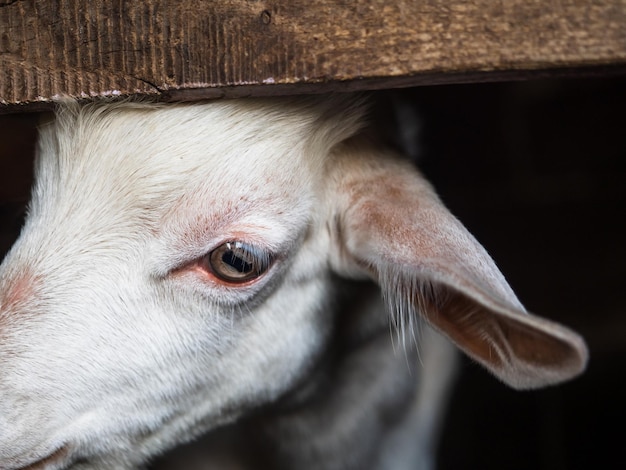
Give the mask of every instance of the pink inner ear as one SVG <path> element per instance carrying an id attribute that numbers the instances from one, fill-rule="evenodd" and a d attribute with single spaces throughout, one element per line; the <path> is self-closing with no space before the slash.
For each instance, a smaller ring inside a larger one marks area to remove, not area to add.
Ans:
<path id="1" fill-rule="evenodd" d="M 448 287 L 444 294 L 432 299 L 419 299 L 421 313 L 433 326 L 442 332 L 470 356 L 482 364 L 507 383 L 516 388 L 535 388 L 566 380 L 580 373 L 585 367 L 587 360 L 587 351 L 583 341 L 577 334 L 562 326 L 520 311 L 511 310 L 500 312 L 483 305 L 469 297 Z"/>

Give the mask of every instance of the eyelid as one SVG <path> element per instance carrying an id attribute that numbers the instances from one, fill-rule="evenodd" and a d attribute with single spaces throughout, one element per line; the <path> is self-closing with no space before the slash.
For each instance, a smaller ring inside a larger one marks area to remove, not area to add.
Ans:
<path id="1" fill-rule="evenodd" d="M 277 284 L 282 282 L 289 259 L 300 245 L 301 236 L 296 240 L 285 240 L 275 249 L 271 249 L 265 239 L 261 242 L 246 236 L 222 237 L 213 241 L 201 254 L 197 251 L 193 258 L 189 257 L 156 277 L 165 281 L 175 283 L 172 287 L 176 290 L 188 291 L 190 295 L 200 295 L 208 302 L 229 306 L 239 305 L 257 298 L 262 298 L 274 289 Z M 202 263 L 203 258 L 222 244 L 234 240 L 249 243 L 271 254 L 272 259 L 271 266 L 264 275 L 243 283 L 230 283 L 219 280 Z"/>
<path id="2" fill-rule="evenodd" d="M 224 227 L 218 234 L 208 237 L 200 243 L 194 243 L 195 238 L 164 237 L 157 241 L 157 245 L 147 249 L 147 257 L 151 259 L 152 276 L 155 280 L 176 279 L 181 280 L 185 278 L 188 286 L 195 285 L 199 286 L 204 285 L 203 289 L 217 289 L 224 293 L 248 287 L 257 289 L 263 287 L 270 278 L 274 278 L 277 272 L 281 272 L 285 261 L 298 249 L 309 230 L 309 225 L 304 226 L 298 231 L 285 236 L 285 227 L 278 224 L 273 224 L 280 229 L 269 232 L 269 226 L 252 224 L 243 224 L 243 229 L 241 223 L 233 230 Z M 231 242 L 236 240 L 253 245 L 271 254 L 272 258 L 271 269 L 263 276 L 246 284 L 233 284 L 221 282 L 201 265 L 201 260 L 209 253 L 225 242 Z"/>

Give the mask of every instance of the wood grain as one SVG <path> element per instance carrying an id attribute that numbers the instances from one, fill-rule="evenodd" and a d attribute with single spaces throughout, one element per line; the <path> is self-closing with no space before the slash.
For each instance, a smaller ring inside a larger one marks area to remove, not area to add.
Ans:
<path id="1" fill-rule="evenodd" d="M 137 94 L 159 95 L 165 100 L 189 100 L 225 96 L 260 95 L 377 88 L 513 77 L 540 72 L 605 66 L 626 67 L 626 0 L 274 0 L 144 0 L 140 2 L 59 0 L 0 0 L 0 103 L 11 105 L 46 103 L 59 94 L 85 98 Z"/>

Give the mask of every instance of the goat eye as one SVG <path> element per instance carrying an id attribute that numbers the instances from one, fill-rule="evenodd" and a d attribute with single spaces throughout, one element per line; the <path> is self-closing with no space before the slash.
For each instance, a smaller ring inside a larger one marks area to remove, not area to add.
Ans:
<path id="1" fill-rule="evenodd" d="M 224 281 L 234 283 L 243 283 L 259 277 L 267 271 L 271 264 L 271 257 L 267 252 L 248 244 L 241 242 L 227 242 L 215 249 L 207 256 L 207 260 L 210 270 L 215 276 Z"/>

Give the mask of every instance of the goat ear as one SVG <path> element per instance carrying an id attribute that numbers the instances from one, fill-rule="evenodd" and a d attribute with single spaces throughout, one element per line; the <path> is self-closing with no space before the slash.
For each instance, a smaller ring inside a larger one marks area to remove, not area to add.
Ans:
<path id="1" fill-rule="evenodd" d="M 535 388 L 570 379 L 584 370 L 587 360 L 587 349 L 581 337 L 563 326 L 527 313 L 486 251 L 449 211 L 444 207 L 430 186 L 412 166 L 396 161 L 388 150 L 376 151 L 372 146 L 344 143 L 336 149 L 332 163 L 331 180 L 335 186 L 333 199 L 336 251 L 332 261 L 336 270 L 345 275 L 370 275 L 379 283 L 397 321 L 402 322 L 419 315 L 454 342 L 462 350 L 512 387 L 520 389 Z"/>

